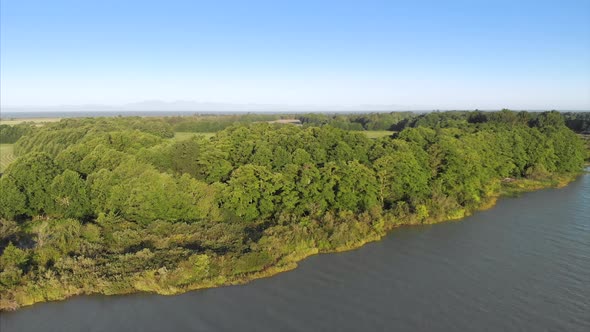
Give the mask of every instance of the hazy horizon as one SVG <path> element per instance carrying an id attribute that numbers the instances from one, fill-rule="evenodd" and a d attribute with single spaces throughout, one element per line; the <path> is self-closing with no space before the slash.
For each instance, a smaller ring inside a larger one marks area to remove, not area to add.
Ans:
<path id="1" fill-rule="evenodd" d="M 518 110 L 590 110 L 590 1 L 497 1 L 491 2 L 451 1 L 447 2 L 419 1 L 408 3 L 392 1 L 368 1 L 353 3 L 334 1 L 311 2 L 231 1 L 208 3 L 185 1 L 103 1 L 99 2 L 3 0 L 1 9 L 0 50 L 0 105 L 2 109 L 30 107 L 43 108 L 95 105 L 116 107 L 156 100 L 166 104 L 182 102 L 201 104 L 262 105 L 292 109 L 329 109 L 360 110 L 368 105 L 369 110 L 468 110 L 479 109 L 492 110 L 506 108 Z"/>
<path id="2" fill-rule="evenodd" d="M 98 113 L 102 112 L 109 113 L 143 113 L 147 114 L 152 113 L 164 114 L 169 113 L 185 114 L 192 113 L 204 113 L 236 114 L 248 112 L 273 113 L 312 113 L 316 112 L 333 113 L 400 112 L 412 112 L 453 111 L 471 111 L 475 110 L 486 111 L 497 111 L 506 108 L 488 109 L 447 109 L 400 105 L 372 105 L 368 104 L 362 105 L 289 105 L 248 103 L 250 104 L 202 102 L 185 100 L 168 102 L 159 100 L 146 100 L 133 103 L 115 105 L 101 104 L 55 105 L 33 105 L 15 106 L 7 105 L 2 108 L 3 114 L 28 113 L 50 113 L 54 114 L 63 113 Z M 539 112 L 553 110 L 564 112 L 589 112 L 590 109 L 546 109 L 510 109 L 516 111 Z"/>

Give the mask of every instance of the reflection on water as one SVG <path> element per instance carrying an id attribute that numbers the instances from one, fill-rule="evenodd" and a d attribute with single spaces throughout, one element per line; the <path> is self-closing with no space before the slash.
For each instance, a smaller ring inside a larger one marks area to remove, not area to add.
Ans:
<path id="1" fill-rule="evenodd" d="M 314 256 L 302 262 L 296 270 L 243 285 L 197 291 L 175 296 L 140 295 L 124 296 L 82 296 L 59 302 L 38 304 L 15 312 L 0 314 L 0 331 L 253 331 L 483 331 L 590 331 L 590 178 L 588 174 L 566 188 L 546 190 L 501 200 L 495 208 L 479 213 L 461 222 L 398 229 L 382 240 L 351 252 Z"/>

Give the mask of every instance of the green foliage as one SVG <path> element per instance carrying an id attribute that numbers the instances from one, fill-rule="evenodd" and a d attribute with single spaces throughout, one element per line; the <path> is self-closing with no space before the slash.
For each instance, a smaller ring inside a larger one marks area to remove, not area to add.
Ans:
<path id="1" fill-rule="evenodd" d="M 15 143 L 19 138 L 28 133 L 32 130 L 32 126 L 28 124 L 8 125 L 4 124 L 0 124 L 0 144 Z"/>
<path id="2" fill-rule="evenodd" d="M 23 137 L 16 142 L 14 150 L 16 155 L 19 156 L 27 154 L 27 153 L 40 152 L 46 153 L 53 157 L 69 146 L 78 143 L 86 134 L 86 130 L 82 128 L 67 128 L 59 129 L 52 126 L 46 126 L 41 129 L 37 129 L 31 132 L 30 134 Z"/>
<path id="3" fill-rule="evenodd" d="M 555 111 L 550 112 L 544 112 L 537 116 L 534 122 L 534 126 L 541 128 L 549 128 L 553 127 L 554 128 L 563 127 L 565 123 L 563 116 L 559 112 Z"/>
<path id="4" fill-rule="evenodd" d="M 576 133 L 585 134 L 590 134 L 590 112 L 569 112 L 567 113 L 563 113 L 563 115 L 566 126 Z"/>
<path id="5" fill-rule="evenodd" d="M 82 292 L 113 294 L 142 290 L 170 294 L 192 288 L 239 282 L 294 266 L 293 262 L 316 252 L 349 249 L 378 238 L 395 225 L 425 223 L 460 218 L 491 203 L 500 192 L 523 190 L 561 183 L 582 167 L 586 155 L 582 140 L 564 125 L 579 124 L 585 117 L 553 113 L 501 112 L 436 112 L 424 114 L 400 113 L 332 115 L 313 114 L 298 116 L 304 126 L 264 123 L 281 117 L 276 115 L 253 115 L 218 117 L 120 118 L 70 119 L 29 129 L 16 143 L 19 156 L 0 178 L 0 249 L 4 249 L 0 261 L 0 295 L 14 306 L 48 299 L 57 299 Z M 172 140 L 172 130 L 217 132 L 214 136 Z M 358 130 L 398 130 L 394 135 L 371 139 Z"/>
<path id="6" fill-rule="evenodd" d="M 22 280 L 23 270 L 13 266 L 9 266 L 0 272 L 0 291 L 17 286 Z"/>
<path id="7" fill-rule="evenodd" d="M 223 206 L 245 220 L 250 221 L 260 217 L 269 217 L 275 210 L 275 206 L 280 204 L 280 192 L 283 188 L 282 183 L 283 179 L 281 175 L 273 173 L 263 166 L 246 165 L 240 167 L 233 172 L 227 185 L 224 189 L 222 196 Z"/>
<path id="8" fill-rule="evenodd" d="M 30 216 L 36 215 L 48 212 L 53 209 L 54 203 L 50 191 L 50 187 L 53 180 L 60 172 L 59 167 L 48 154 L 42 153 L 32 153 L 18 159 L 10 165 L 2 177 L 3 187 L 6 186 L 8 190 L 8 198 L 2 200 L 2 215 L 7 216 L 18 214 L 23 210 L 16 200 L 24 198 L 25 206 L 24 212 Z"/>
<path id="9" fill-rule="evenodd" d="M 129 127 L 137 130 L 143 132 L 147 133 L 163 138 L 174 138 L 174 131 L 171 125 L 165 122 L 161 121 L 157 119 L 139 119 L 133 121 Z"/>
<path id="10" fill-rule="evenodd" d="M 268 253 L 264 252 L 251 252 L 243 255 L 238 258 L 234 264 L 233 273 L 236 274 L 242 274 L 246 273 L 259 271 L 270 265 L 272 262 L 272 257 Z"/>
<path id="11" fill-rule="evenodd" d="M 4 250 L 0 258 L 0 267 L 5 268 L 12 267 L 23 268 L 26 266 L 28 259 L 28 254 L 24 251 L 16 247 L 11 243 L 4 249 Z"/>
<path id="12" fill-rule="evenodd" d="M 57 214 L 67 218 L 82 218 L 92 213 L 90 202 L 85 181 L 80 177 L 78 173 L 70 170 L 65 170 L 64 172 L 53 179 L 50 189 L 51 194 L 54 200 L 54 212 Z"/>
<path id="13" fill-rule="evenodd" d="M 60 254 L 68 254 L 76 251 L 78 248 L 81 232 L 81 225 L 79 221 L 74 219 L 55 219 L 53 220 L 43 221 L 34 223 L 32 229 L 38 248 L 50 248 L 55 250 Z"/>
<path id="14" fill-rule="evenodd" d="M 399 200 L 407 200 L 411 198 L 418 199 L 424 198 L 429 194 L 428 182 L 430 178 L 430 169 L 424 151 L 417 149 L 412 149 L 410 144 L 403 142 L 399 142 L 393 151 L 378 159 L 374 163 L 379 191 L 379 197 L 382 205 L 391 207 L 393 203 Z M 416 154 L 422 154 L 422 156 L 416 156 Z"/>
<path id="15" fill-rule="evenodd" d="M 303 124 L 317 126 L 328 125 L 345 130 L 368 130 L 372 131 L 383 130 L 400 130 L 415 114 L 411 112 L 392 112 L 390 113 L 377 113 L 363 114 L 341 115 L 332 115 L 334 116 L 314 113 L 302 115 L 297 117 Z"/>
<path id="16" fill-rule="evenodd" d="M 25 214 L 27 211 L 26 201 L 26 197 L 24 193 L 20 190 L 15 181 L 7 176 L 0 179 L 0 216 L 7 218 L 14 218 L 19 215 Z"/>
<path id="17" fill-rule="evenodd" d="M 19 225 L 15 221 L 8 219 L 0 218 L 0 245 L 2 248 L 17 237 L 19 233 L 20 229 Z"/>
<path id="18" fill-rule="evenodd" d="M 357 161 L 351 161 L 336 168 L 334 174 L 336 179 L 334 208 L 342 210 L 357 212 L 367 211 L 372 207 L 377 204 L 377 192 L 378 188 L 376 179 L 373 171 L 369 168 L 361 164 Z"/>

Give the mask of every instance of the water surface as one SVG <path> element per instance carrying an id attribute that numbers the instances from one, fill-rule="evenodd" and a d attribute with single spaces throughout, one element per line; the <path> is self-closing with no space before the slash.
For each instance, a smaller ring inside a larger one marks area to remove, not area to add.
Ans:
<path id="1" fill-rule="evenodd" d="M 590 175 L 586 174 L 566 188 L 545 190 L 500 200 L 497 206 L 458 222 L 398 229 L 380 241 L 351 252 L 314 256 L 302 262 L 296 270 L 242 285 L 196 291 L 176 296 L 139 295 L 123 296 L 80 296 L 65 301 L 39 304 L 9 313 L 0 313 L 0 331 L 61 331 L 340 331 L 590 331 Z"/>

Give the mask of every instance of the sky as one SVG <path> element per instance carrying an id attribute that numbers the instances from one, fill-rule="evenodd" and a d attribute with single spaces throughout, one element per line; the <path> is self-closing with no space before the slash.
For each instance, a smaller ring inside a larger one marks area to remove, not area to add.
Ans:
<path id="1" fill-rule="evenodd" d="M 54 0 L 50 1 L 0 0 L 0 107 L 98 104 L 119 105 L 147 100 L 296 105 L 314 105 L 321 107 L 367 105 L 387 105 L 399 109 L 531 109 L 590 110 L 590 1 L 495 0 L 491 1 L 346 1 L 280 1 L 212 1 Z"/>

